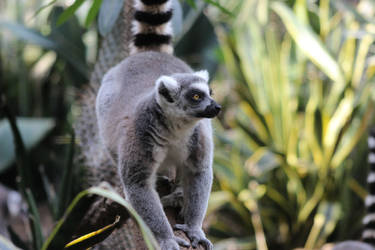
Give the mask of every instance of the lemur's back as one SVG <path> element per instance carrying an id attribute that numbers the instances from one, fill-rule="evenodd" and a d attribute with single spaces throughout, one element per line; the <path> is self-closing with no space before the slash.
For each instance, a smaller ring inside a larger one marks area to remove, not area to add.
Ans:
<path id="1" fill-rule="evenodd" d="M 113 145 L 119 136 L 119 127 L 127 127 L 132 126 L 133 122 L 125 117 L 135 117 L 133 114 L 138 111 L 138 106 L 144 99 L 149 97 L 155 87 L 156 80 L 162 75 L 167 75 L 175 73 L 188 73 L 192 72 L 191 68 L 181 60 L 171 55 L 162 52 L 146 51 L 130 56 L 122 62 L 113 68 L 104 76 L 101 87 L 98 93 L 96 104 L 97 108 L 97 114 L 99 121 L 111 121 L 103 124 L 100 122 L 98 124 L 102 132 L 102 137 L 108 138 L 103 142 Z"/>
<path id="2" fill-rule="evenodd" d="M 132 102 L 133 98 L 137 97 L 140 95 L 150 93 L 150 89 L 154 88 L 155 82 L 161 75 L 169 75 L 175 73 L 191 73 L 192 71 L 188 65 L 179 59 L 171 55 L 165 53 L 150 51 L 136 54 L 129 57 L 108 72 L 104 78 L 102 84 L 115 84 L 114 89 L 118 90 L 112 93 L 113 97 L 121 97 L 121 103 L 125 105 Z M 113 77 L 117 79 L 116 81 L 112 81 Z"/>

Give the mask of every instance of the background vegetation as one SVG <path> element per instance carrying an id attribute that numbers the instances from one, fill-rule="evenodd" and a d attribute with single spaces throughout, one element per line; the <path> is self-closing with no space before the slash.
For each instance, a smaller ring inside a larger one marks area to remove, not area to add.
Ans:
<path id="1" fill-rule="evenodd" d="M 318 1 L 288 0 L 195 1 L 191 0 L 177 8 L 174 23 L 176 33 L 176 54 L 196 68 L 209 68 L 215 97 L 223 104 L 224 110 L 215 122 L 216 148 L 214 169 L 215 180 L 207 218 L 208 235 L 215 243 L 215 249 L 290 249 L 301 247 L 308 249 L 319 248 L 326 243 L 359 238 L 364 211 L 363 202 L 366 192 L 367 156 L 366 139 L 368 127 L 374 124 L 375 72 L 374 48 L 375 30 L 374 16 L 375 2 L 370 0 L 322 0 Z M 5 0 L 0 3 L 0 92 L 1 96 L 0 131 L 0 184 L 12 189 L 18 189 L 28 205 L 25 212 L 30 221 L 10 219 L 11 226 L 0 232 L 10 238 L 18 247 L 39 249 L 43 246 L 47 248 L 59 241 L 59 237 L 69 237 L 61 227 L 65 223 L 61 220 L 51 237 L 53 221 L 59 220 L 79 189 L 80 167 L 73 167 L 74 137 L 72 130 L 72 119 L 74 96 L 87 81 L 96 57 L 100 33 L 105 35 L 110 27 L 111 20 L 100 15 L 105 1 L 83 1 Z M 13 143 L 12 133 L 19 142 Z"/>

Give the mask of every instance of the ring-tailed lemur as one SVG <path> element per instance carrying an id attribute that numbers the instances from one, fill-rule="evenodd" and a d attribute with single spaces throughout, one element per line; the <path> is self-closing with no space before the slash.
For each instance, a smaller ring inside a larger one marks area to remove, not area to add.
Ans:
<path id="1" fill-rule="evenodd" d="M 369 152 L 368 154 L 369 172 L 367 180 L 368 188 L 369 192 L 365 200 L 365 206 L 368 214 L 364 217 L 363 222 L 364 228 L 362 234 L 362 242 L 358 241 L 347 241 L 337 244 L 332 250 L 350 250 L 354 249 L 359 250 L 374 250 L 375 240 L 375 127 L 369 132 L 368 143 Z"/>
<path id="2" fill-rule="evenodd" d="M 211 98 L 207 71 L 194 72 L 187 64 L 172 55 L 171 39 L 172 35 L 170 20 L 172 15 L 171 0 L 136 0 L 133 27 L 134 40 L 132 46 L 132 55 L 108 71 L 104 77 L 96 101 L 96 109 L 100 138 L 117 166 L 126 198 L 141 216 L 153 232 L 163 250 L 179 249 L 179 245 L 190 246 L 185 240 L 175 236 L 163 210 L 159 197 L 154 187 L 156 173 L 161 169 L 174 167 L 178 168 L 178 177 L 181 181 L 184 195 L 182 214 L 185 224 L 178 224 L 174 227 L 186 232 L 194 248 L 200 243 L 207 249 L 212 249 L 212 245 L 201 229 L 212 184 L 212 176 L 213 144 L 211 122 L 208 118 L 214 118 L 222 108 Z"/>

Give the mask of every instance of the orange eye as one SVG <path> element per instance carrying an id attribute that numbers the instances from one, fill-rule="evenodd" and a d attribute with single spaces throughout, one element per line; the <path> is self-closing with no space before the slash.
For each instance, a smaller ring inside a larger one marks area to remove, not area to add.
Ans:
<path id="1" fill-rule="evenodd" d="M 193 99 L 197 101 L 198 100 L 200 99 L 200 96 L 197 94 L 196 93 L 193 97 Z"/>

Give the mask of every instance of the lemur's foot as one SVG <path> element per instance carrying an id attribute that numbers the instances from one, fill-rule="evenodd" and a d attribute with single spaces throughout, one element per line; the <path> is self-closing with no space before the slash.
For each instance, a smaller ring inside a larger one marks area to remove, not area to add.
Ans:
<path id="1" fill-rule="evenodd" d="M 179 245 L 183 247 L 190 247 L 190 246 L 189 242 L 179 237 L 175 236 L 174 237 L 174 238 Z"/>
<path id="2" fill-rule="evenodd" d="M 177 187 L 174 192 L 161 198 L 161 200 L 163 207 L 173 207 L 175 208 L 182 207 L 183 203 L 183 191 L 182 187 Z"/>
<path id="3" fill-rule="evenodd" d="M 176 224 L 174 227 L 174 228 L 185 232 L 190 240 L 191 240 L 191 244 L 193 248 L 197 248 L 199 243 L 207 250 L 212 250 L 213 248 L 213 246 L 211 242 L 206 238 L 205 234 L 201 228 L 197 227 L 190 227 L 186 224 Z"/>
<path id="4" fill-rule="evenodd" d="M 164 239 L 166 240 L 161 240 L 159 241 L 160 249 L 163 250 L 179 250 L 180 248 L 177 242 L 173 239 Z"/>
<path id="5" fill-rule="evenodd" d="M 184 247 L 188 247 L 190 246 L 188 242 L 185 240 L 176 236 L 175 236 L 172 238 L 167 239 L 159 240 L 159 243 L 161 250 L 178 250 L 180 249 L 179 245 Z"/>

